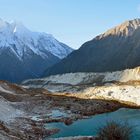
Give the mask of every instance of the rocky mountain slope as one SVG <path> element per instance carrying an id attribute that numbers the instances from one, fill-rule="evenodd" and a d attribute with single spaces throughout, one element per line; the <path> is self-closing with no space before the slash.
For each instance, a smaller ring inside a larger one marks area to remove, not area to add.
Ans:
<path id="1" fill-rule="evenodd" d="M 60 75 L 49 76 L 45 78 L 33 79 L 29 79 L 22 82 L 22 84 L 33 88 L 44 88 L 52 90 L 56 91 L 54 90 L 61 85 L 69 86 L 88 85 L 90 86 L 103 85 L 107 83 L 124 83 L 132 81 L 139 81 L 140 79 L 140 67 L 137 67 L 133 69 L 128 69 L 120 71 L 113 72 L 95 73 L 92 72 L 88 73 L 83 72 L 77 73 L 79 72 L 75 73 L 59 74 Z M 62 90 L 66 89 L 63 87 L 64 88 L 60 88 Z M 59 88 L 57 89 L 59 90 Z"/>
<path id="2" fill-rule="evenodd" d="M 133 20 L 127 21 L 120 25 L 115 27 L 100 35 L 94 38 L 94 39 L 83 44 L 79 50 L 76 50 L 69 55 L 67 57 L 57 64 L 46 70 L 44 76 L 74 72 L 101 72 L 114 71 L 123 70 L 129 68 L 133 68 L 140 65 L 140 52 L 140 42 L 139 38 L 140 34 L 140 19 L 135 19 Z"/>
<path id="3" fill-rule="evenodd" d="M 47 67 L 49 67 L 58 62 L 63 58 L 67 56 L 68 54 L 72 52 L 72 49 L 66 45 L 56 40 L 52 35 L 44 33 L 34 32 L 33 32 L 28 29 L 21 23 L 15 22 L 9 23 L 4 21 L 0 19 L 0 71 L 0 79 L 7 80 L 14 82 L 18 82 L 25 79 L 39 77 Z"/>
<path id="4" fill-rule="evenodd" d="M 65 95 L 69 94 L 68 95 L 80 98 L 93 99 L 97 98 L 98 99 L 108 99 L 120 101 L 125 102 L 130 102 L 135 104 L 140 105 L 140 93 L 139 95 L 140 89 L 140 67 L 139 67 L 132 69 L 128 69 L 121 71 L 112 72 L 98 73 L 71 73 L 46 77 L 47 78 L 28 80 L 24 81 L 22 84 L 26 86 L 26 88 L 42 88 L 47 89 L 52 92 L 55 93 L 57 92 Z"/>

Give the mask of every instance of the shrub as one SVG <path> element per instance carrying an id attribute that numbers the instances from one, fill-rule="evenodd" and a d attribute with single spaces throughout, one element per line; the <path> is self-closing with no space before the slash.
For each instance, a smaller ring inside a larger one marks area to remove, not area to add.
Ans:
<path id="1" fill-rule="evenodd" d="M 133 132 L 132 131 L 132 127 L 131 127 L 126 123 L 119 123 L 112 121 L 113 122 L 108 122 L 106 125 L 101 128 L 98 129 L 98 133 L 97 133 L 99 137 L 100 140 L 130 140 Z"/>

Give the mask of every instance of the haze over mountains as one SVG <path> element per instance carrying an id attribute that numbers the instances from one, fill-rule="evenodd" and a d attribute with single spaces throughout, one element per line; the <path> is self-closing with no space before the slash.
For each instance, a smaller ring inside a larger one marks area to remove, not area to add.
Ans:
<path id="1" fill-rule="evenodd" d="M 44 76 L 74 72 L 101 72 L 112 71 L 123 70 L 129 68 L 133 68 L 140 65 L 140 35 L 140 19 L 135 19 L 133 20 L 127 21 L 118 26 L 115 27 L 100 35 L 96 37 L 92 40 L 85 43 L 80 47 L 80 49 L 74 51 L 59 63 L 46 70 Z"/>
<path id="2" fill-rule="evenodd" d="M 30 78 L 36 78 L 41 76 L 45 69 L 60 61 L 63 58 L 73 51 L 73 49 L 62 43 L 56 40 L 52 35 L 44 33 L 34 32 L 33 32 L 28 29 L 21 23 L 13 22 L 14 23 L 9 23 L 4 21 L 0 19 L 0 79 L 15 82 L 19 82 L 25 79 Z"/>

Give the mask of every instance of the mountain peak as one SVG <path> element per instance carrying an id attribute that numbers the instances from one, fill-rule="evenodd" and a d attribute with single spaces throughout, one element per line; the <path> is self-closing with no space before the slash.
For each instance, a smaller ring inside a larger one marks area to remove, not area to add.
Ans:
<path id="1" fill-rule="evenodd" d="M 29 32 L 29 30 L 24 26 L 22 22 L 16 21 L 12 21 L 10 25 L 11 25 L 13 29 L 12 29 L 14 34 L 16 32 L 21 32 L 21 33 L 25 32 Z"/>
<path id="2" fill-rule="evenodd" d="M 0 78 L 4 80 L 11 80 L 9 81 L 15 82 L 23 80 L 29 78 L 36 78 L 41 75 L 42 75 L 45 70 L 49 67 L 60 61 L 63 58 L 73 51 L 71 48 L 55 39 L 54 37 L 49 35 L 45 33 L 43 33 L 31 31 L 27 28 L 20 22 L 14 21 L 9 23 L 4 21 L 0 19 Z"/>
<path id="3" fill-rule="evenodd" d="M 140 34 L 140 19 L 135 19 L 133 20 L 125 21 L 125 22 L 113 28 L 91 40 L 83 44 L 80 49 L 77 50 L 72 53 L 66 58 L 65 59 L 54 66 L 48 69 L 47 70 L 45 76 L 59 74 L 67 73 L 80 72 L 103 72 L 114 71 L 123 70 L 129 68 L 133 68 L 139 66 L 140 66 L 140 38 L 139 40 Z"/>
<path id="4" fill-rule="evenodd" d="M 129 20 L 125 22 L 118 26 L 118 28 L 122 31 L 126 29 L 129 29 L 127 30 L 131 32 L 133 28 L 133 30 L 137 29 L 140 25 L 140 19 L 135 19 L 133 20 Z"/>
<path id="5" fill-rule="evenodd" d="M 140 27 L 140 19 L 133 19 L 135 20 L 130 20 L 126 21 L 123 23 L 109 30 L 103 34 L 99 36 L 98 35 L 99 39 L 100 39 L 109 35 L 115 35 L 127 37 L 127 36 L 131 36 L 134 32 L 136 29 Z"/>
<path id="6" fill-rule="evenodd" d="M 0 48 L 10 48 L 21 60 L 28 49 L 29 50 L 30 50 L 36 54 L 44 58 L 48 58 L 48 54 L 46 53 L 50 53 L 57 57 L 61 59 L 68 55 L 72 50 L 72 49 L 67 46 L 62 44 L 58 41 L 51 35 L 45 33 L 35 32 L 32 31 L 25 27 L 22 23 L 23 22 L 15 21 L 9 22 L 9 23 L 0 19 Z M 15 46 L 14 48 L 12 47 Z"/>
<path id="7" fill-rule="evenodd" d="M 135 27 L 140 25 L 140 19 L 138 17 L 137 19 L 129 20 L 128 20 L 121 24 L 122 26 L 123 24 L 127 26 L 131 26 L 131 25 L 135 26 Z"/>

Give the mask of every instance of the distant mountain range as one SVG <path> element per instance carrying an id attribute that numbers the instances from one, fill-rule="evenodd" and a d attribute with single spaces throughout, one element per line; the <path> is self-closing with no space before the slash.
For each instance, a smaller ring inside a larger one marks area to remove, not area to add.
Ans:
<path id="1" fill-rule="evenodd" d="M 21 23 L 13 22 L 14 23 L 9 23 L 4 21 L 0 19 L 0 79 L 3 80 L 7 80 L 13 82 L 19 82 L 25 79 L 31 78 L 35 78 L 39 77 L 43 74 L 44 70 L 56 63 L 73 51 L 73 49 L 62 43 L 56 40 L 52 35 L 44 33 L 34 32 L 33 32 L 28 29 Z"/>
<path id="2" fill-rule="evenodd" d="M 50 68 L 47 69 L 44 75 L 45 76 L 59 74 L 74 72 L 103 72 L 112 71 L 123 70 L 129 68 L 133 68 L 137 66 L 140 66 L 140 19 L 136 19 L 128 21 L 127 21 L 118 26 L 115 27 L 87 42 L 83 44 L 80 48 L 80 49 L 74 51 L 61 61 Z"/>

